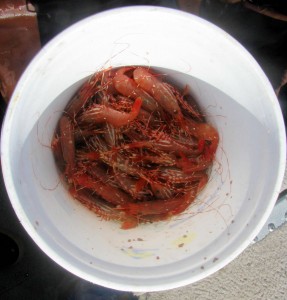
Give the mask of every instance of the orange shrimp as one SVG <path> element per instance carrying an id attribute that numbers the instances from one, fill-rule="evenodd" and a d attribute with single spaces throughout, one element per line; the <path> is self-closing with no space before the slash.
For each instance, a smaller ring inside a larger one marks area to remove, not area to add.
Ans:
<path id="1" fill-rule="evenodd" d="M 125 173 L 118 170 L 116 170 L 115 175 L 115 177 L 119 183 L 122 189 L 128 193 L 135 199 L 142 199 L 140 198 L 145 195 L 143 190 L 147 184 L 147 183 L 144 179 L 140 178 L 139 179 L 132 177 Z"/>
<path id="2" fill-rule="evenodd" d="M 185 199 L 186 195 L 181 195 L 170 199 L 163 199 L 151 201 L 145 201 L 133 203 L 126 203 L 118 206 L 117 208 L 126 212 L 126 214 L 131 215 L 139 216 L 144 215 L 157 215 L 169 213 L 172 213 L 181 203 Z"/>
<path id="3" fill-rule="evenodd" d="M 66 164 L 63 158 L 61 143 L 61 138 L 56 135 L 55 135 L 52 140 L 51 145 L 51 149 L 52 149 L 55 161 L 56 164 L 58 168 L 61 173 L 63 172 L 64 174 L 65 170 L 65 166 Z"/>
<path id="4" fill-rule="evenodd" d="M 114 209 L 115 208 L 102 200 L 98 199 L 97 198 L 92 192 L 86 189 L 75 189 L 75 187 L 70 187 L 69 190 L 70 194 L 89 209 L 94 212 L 103 219 L 106 220 L 121 220 L 126 218 L 125 214 Z"/>
<path id="5" fill-rule="evenodd" d="M 109 68 L 103 71 L 102 70 L 101 82 L 101 86 L 102 90 L 106 91 L 109 94 L 115 94 L 116 92 L 116 90 L 113 83 L 113 79 L 115 75 L 116 72 L 115 69 Z"/>
<path id="6" fill-rule="evenodd" d="M 181 117 L 181 111 L 176 98 L 167 86 L 157 77 L 151 74 L 147 68 L 141 67 L 137 67 L 133 73 L 133 77 L 135 81 L 141 88 L 152 96 L 158 103 L 161 107 L 171 115 L 175 117 Z"/>
<path id="7" fill-rule="evenodd" d="M 152 176 L 165 181 L 167 182 L 176 183 L 198 182 L 205 174 L 204 172 L 196 172 L 188 173 L 188 174 L 181 169 L 173 167 L 161 167 L 160 169 L 155 171 Z"/>
<path id="8" fill-rule="evenodd" d="M 184 212 L 192 203 L 195 199 L 197 194 L 197 189 L 195 188 L 190 190 L 185 194 L 184 194 L 183 198 L 180 204 L 174 208 L 171 212 L 172 215 L 178 215 Z"/>
<path id="9" fill-rule="evenodd" d="M 100 77 L 100 73 L 95 73 L 95 74 L 90 77 L 90 78 L 80 89 L 73 97 L 69 103 L 66 112 L 72 119 L 78 114 L 85 105 L 87 102 L 94 94 L 97 89 L 96 87 L 99 81 Z"/>
<path id="10" fill-rule="evenodd" d="M 208 169 L 211 165 L 213 160 L 213 156 L 209 155 L 208 148 L 205 148 L 203 153 L 201 156 L 194 158 L 190 158 L 186 157 L 183 153 L 180 153 L 181 158 L 177 160 L 176 166 L 182 169 L 182 171 L 186 174 L 192 174 L 195 172 L 204 171 Z M 206 156 L 205 152 L 206 153 L 208 154 Z"/>
<path id="11" fill-rule="evenodd" d="M 173 215 L 178 215 L 184 212 L 192 203 L 195 199 L 197 195 L 201 192 L 206 185 L 208 181 L 208 176 L 205 174 L 204 174 L 198 184 L 194 188 L 189 190 L 188 193 L 185 194 L 183 200 L 178 207 L 175 208 L 172 212 Z"/>
<path id="12" fill-rule="evenodd" d="M 173 196 L 173 192 L 170 188 L 163 184 L 158 182 L 150 182 L 151 188 L 153 193 L 157 199 L 167 199 L 172 197 Z"/>
<path id="13" fill-rule="evenodd" d="M 139 223 L 139 219 L 137 217 L 129 215 L 128 215 L 124 218 L 122 218 L 122 219 L 121 229 L 128 230 L 126 229 L 131 229 L 137 227 Z"/>
<path id="14" fill-rule="evenodd" d="M 203 116 L 200 112 L 195 101 L 188 92 L 189 87 L 187 85 L 185 88 L 183 92 L 184 93 L 180 93 L 175 87 L 170 84 L 166 83 L 164 83 L 172 92 L 176 98 L 181 108 L 195 119 L 201 122 L 205 121 Z"/>
<path id="15" fill-rule="evenodd" d="M 147 164 L 147 163 L 156 164 L 164 166 L 172 166 L 176 164 L 176 159 L 172 154 L 163 152 L 164 151 L 154 151 L 157 149 L 152 149 L 153 151 L 154 153 L 150 154 L 143 154 L 145 155 L 139 154 L 135 154 L 131 157 L 131 161 L 135 162 Z"/>
<path id="16" fill-rule="evenodd" d="M 130 97 L 133 99 L 139 98 L 139 96 L 142 100 L 142 107 L 147 110 L 151 112 L 158 110 L 158 105 L 154 98 L 152 97 L 138 86 L 133 79 L 124 74 L 126 73 L 126 72 L 131 70 L 134 68 L 128 67 L 123 67 L 118 70 L 115 75 L 113 79 L 114 86 L 118 92 L 125 96 Z"/>
<path id="17" fill-rule="evenodd" d="M 120 221 L 122 229 L 134 228 L 140 223 L 164 220 L 184 212 L 208 183 L 208 169 L 212 164 L 219 142 L 219 134 L 213 126 L 206 123 L 198 108 L 187 101 L 189 96 L 179 92 L 177 88 L 165 82 L 148 68 L 131 66 L 117 69 L 108 69 L 95 74 L 84 84 L 72 99 L 60 120 L 58 128 L 51 143 L 57 165 L 60 171 L 64 173 L 71 195 L 104 219 Z"/>
<path id="18" fill-rule="evenodd" d="M 219 141 L 219 136 L 218 132 L 214 127 L 207 123 L 198 123 L 194 121 L 191 119 L 185 119 L 184 121 L 186 125 L 185 129 L 194 136 L 200 141 L 206 141 L 205 146 L 205 155 L 210 157 L 210 159 L 213 159 L 213 157 L 217 149 Z"/>
<path id="19" fill-rule="evenodd" d="M 119 170 L 129 175 L 139 177 L 147 180 L 148 178 L 146 174 L 143 169 L 138 168 L 130 159 L 117 151 L 111 150 L 113 151 L 110 151 L 100 152 L 100 159 L 106 164 L 112 168 L 115 172 Z"/>
<path id="20" fill-rule="evenodd" d="M 91 108 L 87 110 L 82 113 L 78 120 L 81 123 L 103 123 L 107 122 L 115 127 L 120 127 L 128 124 L 136 118 L 140 110 L 142 102 L 141 98 L 137 98 L 134 103 L 130 113 L 127 113 L 115 110 L 105 105 L 100 105 L 96 104 Z"/>
<path id="21" fill-rule="evenodd" d="M 114 150 L 110 150 L 112 151 L 92 151 L 88 152 L 80 151 L 77 152 L 77 157 L 79 161 L 98 161 L 98 160 L 104 163 L 109 166 L 112 170 L 119 171 L 123 172 L 128 175 L 137 176 L 144 175 L 136 167 L 129 158 L 124 157 L 123 155 Z"/>
<path id="22" fill-rule="evenodd" d="M 193 154 L 198 154 L 198 144 L 194 143 L 195 142 L 190 142 L 190 144 L 184 143 L 180 141 L 175 139 L 169 135 L 163 132 L 154 131 L 150 129 L 147 133 L 149 138 L 148 140 L 138 141 L 131 142 L 124 145 L 123 148 L 128 149 L 137 148 L 141 148 L 145 147 L 147 148 L 151 148 L 163 151 L 177 153 L 183 153 L 192 155 Z"/>
<path id="23" fill-rule="evenodd" d="M 65 162 L 65 174 L 69 177 L 71 177 L 73 173 L 75 166 L 75 150 L 74 131 L 74 127 L 71 121 L 67 116 L 63 115 L 60 120 L 59 122 L 60 138 L 62 153 L 64 162 Z"/>
<path id="24" fill-rule="evenodd" d="M 80 188 L 86 188 L 91 190 L 100 196 L 105 200 L 110 203 L 115 204 L 121 204 L 126 203 L 133 202 L 133 199 L 127 194 L 117 188 L 115 188 L 103 182 L 98 178 L 95 179 L 90 176 L 86 174 L 80 174 L 76 175 L 76 173 L 73 177 L 73 180 L 74 184 Z"/>
<path id="25" fill-rule="evenodd" d="M 98 215 L 102 219 L 107 221 L 112 220 L 121 222 L 121 229 L 125 230 L 134 228 L 138 225 L 139 221 L 136 217 L 130 215 L 126 215 L 125 212 L 119 210 L 114 208 L 115 207 L 108 205 L 110 204 L 99 199 L 88 190 L 81 189 L 77 191 L 74 187 L 70 187 L 69 191 L 71 195 L 86 207 Z"/>

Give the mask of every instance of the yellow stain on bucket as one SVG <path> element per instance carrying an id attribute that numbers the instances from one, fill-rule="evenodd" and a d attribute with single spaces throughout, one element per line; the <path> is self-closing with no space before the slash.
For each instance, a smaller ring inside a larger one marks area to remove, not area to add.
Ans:
<path id="1" fill-rule="evenodd" d="M 174 246 L 179 248 L 183 247 L 188 244 L 192 242 L 195 239 L 196 235 L 193 231 L 192 233 L 187 233 L 174 240 L 172 243 Z"/>

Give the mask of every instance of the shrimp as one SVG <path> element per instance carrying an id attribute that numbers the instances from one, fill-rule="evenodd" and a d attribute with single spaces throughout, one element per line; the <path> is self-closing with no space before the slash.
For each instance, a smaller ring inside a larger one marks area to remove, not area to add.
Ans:
<path id="1" fill-rule="evenodd" d="M 208 181 L 208 177 L 206 174 L 202 176 L 202 177 L 198 184 L 192 189 L 189 190 L 188 193 L 186 193 L 182 202 L 172 211 L 173 215 L 178 215 L 184 212 L 194 201 L 196 197 L 203 189 L 206 185 Z"/>
<path id="2" fill-rule="evenodd" d="M 126 218 L 125 214 L 124 213 L 114 209 L 115 208 L 108 203 L 102 200 L 97 198 L 90 190 L 86 189 L 75 189 L 75 187 L 70 187 L 69 191 L 72 196 L 92 211 L 94 212 L 103 219 L 106 220 L 119 220 L 119 221 Z"/>
<path id="3" fill-rule="evenodd" d="M 110 203 L 115 204 L 121 204 L 126 203 L 133 202 L 133 199 L 127 194 L 122 191 L 107 184 L 103 182 L 102 182 L 100 178 L 96 178 L 96 179 L 92 177 L 87 174 L 73 174 L 75 175 L 71 178 L 73 179 L 73 183 L 80 188 L 86 188 L 91 190 L 95 193 L 102 197 L 105 200 Z"/>
<path id="4" fill-rule="evenodd" d="M 86 104 L 89 99 L 93 96 L 95 91 L 96 91 L 96 87 L 99 81 L 100 75 L 101 74 L 97 73 L 93 75 L 90 78 L 81 88 L 73 97 L 69 103 L 67 108 L 66 113 L 72 119 L 76 117 L 76 116 Z"/>
<path id="5" fill-rule="evenodd" d="M 63 172 L 64 174 L 65 170 L 65 166 L 66 164 L 63 158 L 61 143 L 61 140 L 59 136 L 55 135 L 52 140 L 51 145 L 51 149 L 52 149 L 55 161 L 56 164 L 58 168 L 61 173 Z"/>
<path id="6" fill-rule="evenodd" d="M 179 104 L 179 105 L 185 113 L 188 113 L 193 118 L 200 122 L 202 122 L 204 121 L 204 117 L 200 114 L 199 109 L 196 104 L 195 101 L 188 92 L 189 87 L 187 85 L 185 88 L 182 94 L 173 86 L 171 84 L 165 83 L 166 87 L 170 89 L 176 98 Z"/>
<path id="7" fill-rule="evenodd" d="M 194 172 L 204 171 L 208 169 L 211 166 L 212 162 L 212 155 L 211 157 L 207 149 L 203 150 L 208 152 L 207 156 L 204 151 L 204 153 L 200 156 L 195 158 L 188 158 L 183 154 L 181 152 L 181 158 L 177 160 L 176 165 L 179 168 L 186 174 L 194 174 Z"/>
<path id="8" fill-rule="evenodd" d="M 151 201 L 146 201 L 134 203 L 126 203 L 118 206 L 117 208 L 126 212 L 127 214 L 132 215 L 137 215 L 141 216 L 148 215 L 157 215 L 169 213 L 172 214 L 172 213 L 181 203 L 184 199 L 186 195 L 181 195 L 170 199 L 163 199 Z"/>
<path id="9" fill-rule="evenodd" d="M 115 173 L 115 177 L 123 190 L 130 194 L 133 198 L 139 199 L 144 198 L 146 193 L 148 193 L 148 191 L 144 191 L 145 186 L 147 185 L 147 181 L 141 178 L 138 179 L 118 170 Z M 147 195 L 150 196 L 150 195 L 151 194 Z"/>
<path id="10" fill-rule="evenodd" d="M 174 215 L 178 215 L 184 212 L 194 201 L 196 197 L 197 193 L 197 189 L 195 188 L 190 190 L 185 194 L 184 194 L 183 198 L 181 202 L 181 203 L 172 210 L 171 214 Z"/>
<path id="11" fill-rule="evenodd" d="M 103 219 L 118 221 L 122 229 L 131 229 L 142 223 L 166 220 L 185 211 L 193 202 L 208 182 L 208 170 L 214 159 L 219 142 L 219 135 L 215 127 L 207 123 L 197 107 L 188 101 L 191 96 L 185 92 L 181 93 L 176 87 L 163 81 L 148 68 L 131 66 L 105 70 L 93 75 L 74 96 L 61 117 L 51 145 L 56 164 L 63 176 L 71 195 Z"/>
<path id="12" fill-rule="evenodd" d="M 150 183 L 151 187 L 153 193 L 157 199 L 167 199 L 172 197 L 173 196 L 173 192 L 170 188 L 165 186 L 164 184 L 155 182 L 152 182 Z"/>
<path id="13" fill-rule="evenodd" d="M 189 144 L 185 144 L 180 142 L 168 135 L 163 133 L 159 134 L 158 133 L 153 131 L 149 131 L 148 134 L 150 138 L 147 140 L 139 141 L 135 141 L 127 144 L 123 146 L 125 149 L 140 148 L 146 147 L 147 148 L 151 148 L 163 151 L 177 153 L 183 153 L 192 155 L 193 154 L 198 154 L 198 148 L 196 143 L 193 143 L 193 145 Z"/>
<path id="14" fill-rule="evenodd" d="M 133 77 L 135 81 L 141 88 L 152 96 L 164 110 L 168 112 L 172 116 L 181 118 L 181 111 L 176 98 L 167 86 L 159 79 L 150 73 L 148 69 L 141 67 L 137 67 L 133 73 Z"/>
<path id="15" fill-rule="evenodd" d="M 81 116 L 79 117 L 78 121 L 83 124 L 88 123 L 103 123 L 107 122 L 115 127 L 121 127 L 128 124 L 134 120 L 137 116 L 140 110 L 142 102 L 141 98 L 137 98 L 135 101 L 130 113 L 127 113 L 115 110 L 107 106 L 103 105 L 96 104 L 91 108 L 83 112 Z"/>
<path id="16" fill-rule="evenodd" d="M 73 123 L 71 121 L 67 116 L 63 115 L 60 120 L 59 122 L 60 136 L 61 147 L 62 151 L 63 159 L 65 163 L 65 174 L 69 177 L 71 177 L 73 173 L 75 166 L 75 152 L 74 129 Z"/>
<path id="17" fill-rule="evenodd" d="M 101 84 L 101 89 L 105 91 L 109 94 L 115 94 L 116 92 L 116 90 L 113 83 L 113 79 L 114 77 L 116 72 L 115 69 L 109 68 L 106 70 L 102 71 L 101 81 L 100 86 Z"/>
<path id="18" fill-rule="evenodd" d="M 206 174 L 203 172 L 195 172 L 187 174 L 181 169 L 173 167 L 161 167 L 160 169 L 155 171 L 153 175 L 153 177 L 163 180 L 167 182 L 178 183 L 185 183 L 198 181 Z"/>
<path id="19" fill-rule="evenodd" d="M 159 107 L 157 103 L 154 99 L 153 97 L 152 97 L 138 86 L 134 80 L 126 75 L 124 74 L 128 71 L 132 69 L 133 68 L 127 67 L 123 67 L 118 70 L 115 75 L 113 79 L 114 86 L 118 92 L 125 96 L 130 97 L 133 99 L 139 98 L 139 96 L 142 100 L 142 107 L 148 111 L 151 112 L 155 111 L 159 109 Z"/>
<path id="20" fill-rule="evenodd" d="M 219 136 L 218 132 L 214 127 L 207 123 L 198 123 L 191 119 L 185 119 L 186 126 L 186 130 L 192 134 L 194 136 L 200 141 L 204 141 L 206 142 L 204 147 L 205 149 L 205 155 L 209 158 L 207 159 L 212 160 L 215 153 L 217 149 L 219 141 Z"/>
<path id="21" fill-rule="evenodd" d="M 148 180 L 147 172 L 143 169 L 139 169 L 129 158 L 124 157 L 124 155 L 113 150 L 111 151 L 100 152 L 100 159 L 109 166 L 116 172 L 118 170 L 132 176 L 143 178 L 143 179 Z"/>

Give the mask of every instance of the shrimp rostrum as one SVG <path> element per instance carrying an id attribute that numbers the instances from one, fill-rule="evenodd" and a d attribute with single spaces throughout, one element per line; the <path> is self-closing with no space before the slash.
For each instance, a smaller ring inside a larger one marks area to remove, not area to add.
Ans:
<path id="1" fill-rule="evenodd" d="M 198 108 L 188 101 L 188 95 L 177 87 L 166 82 L 164 76 L 156 73 L 151 68 L 139 66 L 128 66 L 119 68 L 110 68 L 94 74 L 79 90 L 72 98 L 60 119 L 51 145 L 59 171 L 64 179 L 72 196 L 105 220 L 114 220 L 120 222 L 123 229 L 136 227 L 139 223 L 162 221 L 185 212 L 208 182 L 208 171 L 213 162 L 219 141 L 218 131 L 207 122 Z"/>

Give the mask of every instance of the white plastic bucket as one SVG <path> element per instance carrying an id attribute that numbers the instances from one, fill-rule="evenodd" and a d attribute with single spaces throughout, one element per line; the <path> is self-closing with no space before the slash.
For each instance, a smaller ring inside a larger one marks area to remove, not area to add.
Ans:
<path id="1" fill-rule="evenodd" d="M 97 284 L 120 290 L 144 292 L 170 289 L 192 283 L 209 275 L 223 267 L 243 251 L 255 237 L 267 219 L 273 207 L 280 189 L 285 169 L 285 131 L 282 116 L 276 97 L 268 80 L 256 62 L 242 46 L 222 30 L 196 16 L 175 10 L 157 7 L 130 7 L 103 12 L 88 18 L 70 27 L 46 45 L 34 59 L 21 78 L 10 101 L 2 131 L 1 158 L 6 188 L 15 211 L 23 226 L 42 250 L 62 267 L 82 278 Z M 57 122 L 67 102 L 87 76 L 104 68 L 124 65 L 148 65 L 167 72 L 181 85 L 188 84 L 208 119 L 219 130 L 220 142 L 208 185 L 187 212 L 166 222 L 142 225 L 130 230 L 122 230 L 116 222 L 103 221 L 72 198 L 61 184 L 50 147 L 51 140 Z"/>

